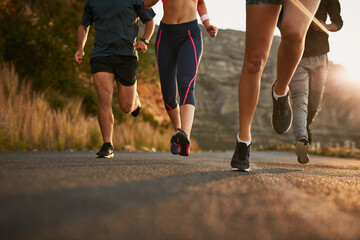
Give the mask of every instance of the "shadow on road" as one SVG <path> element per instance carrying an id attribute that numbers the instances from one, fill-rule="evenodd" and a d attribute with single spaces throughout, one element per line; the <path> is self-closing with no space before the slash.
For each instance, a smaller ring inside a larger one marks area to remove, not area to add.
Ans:
<path id="1" fill-rule="evenodd" d="M 0 236 L 7 238 L 16 236 L 20 229 L 22 233 L 28 231 L 33 231 L 39 228 L 49 228 L 54 227 L 62 222 L 74 222 L 93 217 L 98 217 L 116 211 L 127 208 L 137 207 L 142 205 L 165 200 L 186 192 L 187 187 L 196 186 L 237 176 L 235 172 L 221 171 L 211 171 L 209 172 L 198 172 L 157 178 L 153 179 L 127 183 L 121 182 L 107 185 L 91 187 L 77 187 L 70 189 L 62 189 L 29 194 L 20 194 L 13 196 L 3 196 L 0 200 Z"/>

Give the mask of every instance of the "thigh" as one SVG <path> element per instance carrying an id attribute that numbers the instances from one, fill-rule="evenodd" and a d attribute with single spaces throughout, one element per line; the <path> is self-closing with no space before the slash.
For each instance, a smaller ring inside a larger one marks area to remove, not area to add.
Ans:
<path id="1" fill-rule="evenodd" d="M 284 0 L 283 9 L 283 14 L 281 26 L 281 31 L 286 30 L 290 31 L 297 32 L 302 36 L 306 36 L 305 35 L 311 22 L 312 21 L 317 10 L 320 2 L 320 0 Z"/>
<path id="2" fill-rule="evenodd" d="M 274 33 L 281 7 L 281 5 L 273 4 L 257 4 L 253 5 L 246 5 L 246 40 L 245 57 L 245 61 L 250 58 L 256 57 L 266 61 L 268 56 Z"/>
<path id="3" fill-rule="evenodd" d="M 99 103 L 111 103 L 112 101 L 113 92 L 114 80 L 114 75 L 113 73 L 103 72 L 98 72 L 93 74 L 93 81 L 98 97 Z"/>
<path id="4" fill-rule="evenodd" d="M 202 39 L 200 30 L 198 31 L 194 31 L 189 34 L 189 38 L 185 41 L 183 43 L 179 49 L 177 59 L 178 68 L 177 71 L 177 79 L 179 88 L 182 87 L 188 86 L 190 82 L 194 82 L 196 77 L 198 68 L 202 54 Z"/>
<path id="5" fill-rule="evenodd" d="M 313 67 L 310 72 L 310 90 L 313 91 L 318 92 L 322 92 L 324 87 L 327 76 L 328 70 L 328 59 L 326 54 L 324 55 L 318 56 L 313 60 L 317 61 L 312 64 Z"/>
<path id="6" fill-rule="evenodd" d="M 159 75 L 162 89 L 163 93 L 166 92 L 171 92 L 172 95 L 176 93 L 176 79 L 177 57 L 177 52 L 173 41 L 171 41 L 171 36 L 165 31 L 159 31 L 157 36 L 156 43 L 156 54 L 158 66 Z"/>

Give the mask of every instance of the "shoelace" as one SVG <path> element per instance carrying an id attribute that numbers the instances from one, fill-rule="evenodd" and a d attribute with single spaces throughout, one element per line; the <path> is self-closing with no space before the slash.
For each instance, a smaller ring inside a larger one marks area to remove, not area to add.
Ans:
<path id="1" fill-rule="evenodd" d="M 247 159 L 248 149 L 248 147 L 246 147 L 245 151 L 240 151 L 240 147 L 236 148 L 236 153 L 239 157 L 240 160 Z M 243 154 L 240 154 L 241 153 Z"/>

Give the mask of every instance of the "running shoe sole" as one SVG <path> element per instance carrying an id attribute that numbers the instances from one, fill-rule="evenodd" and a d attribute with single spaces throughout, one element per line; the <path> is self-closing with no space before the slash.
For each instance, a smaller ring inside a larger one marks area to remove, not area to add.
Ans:
<path id="1" fill-rule="evenodd" d="M 114 153 L 113 153 L 109 155 L 96 155 L 96 158 L 108 158 L 106 159 L 114 158 Z"/>
<path id="2" fill-rule="evenodd" d="M 309 156 L 308 154 L 310 146 L 309 144 L 304 145 L 304 143 L 299 141 L 299 142 L 296 143 L 295 147 L 295 151 L 298 158 L 298 162 L 302 164 L 305 164 L 309 162 Z"/>
<path id="3" fill-rule="evenodd" d="M 187 136 L 183 133 L 182 132 L 178 132 L 175 136 L 175 141 L 179 147 L 179 155 L 184 156 L 189 156 L 190 152 L 190 141 Z"/>
<path id="4" fill-rule="evenodd" d="M 177 155 L 179 154 L 181 147 L 180 145 L 174 142 L 171 142 L 171 149 L 170 149 L 172 154 Z"/>
<path id="5" fill-rule="evenodd" d="M 250 172 L 251 171 L 250 167 L 248 168 L 236 167 L 232 167 L 233 170 L 243 172 Z"/>

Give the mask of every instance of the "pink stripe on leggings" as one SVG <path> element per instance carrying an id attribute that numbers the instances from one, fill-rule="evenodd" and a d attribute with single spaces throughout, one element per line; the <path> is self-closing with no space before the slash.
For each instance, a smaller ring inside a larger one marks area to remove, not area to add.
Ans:
<path id="1" fill-rule="evenodd" d="M 195 79 L 197 75 L 198 68 L 197 55 L 195 44 L 191 35 L 190 29 L 189 31 L 188 29 L 188 33 L 194 49 L 196 66 L 196 71 L 195 75 L 190 82 L 188 86 L 188 88 L 184 99 L 183 104 L 184 105 L 186 101 L 190 87 L 192 83 Z"/>

